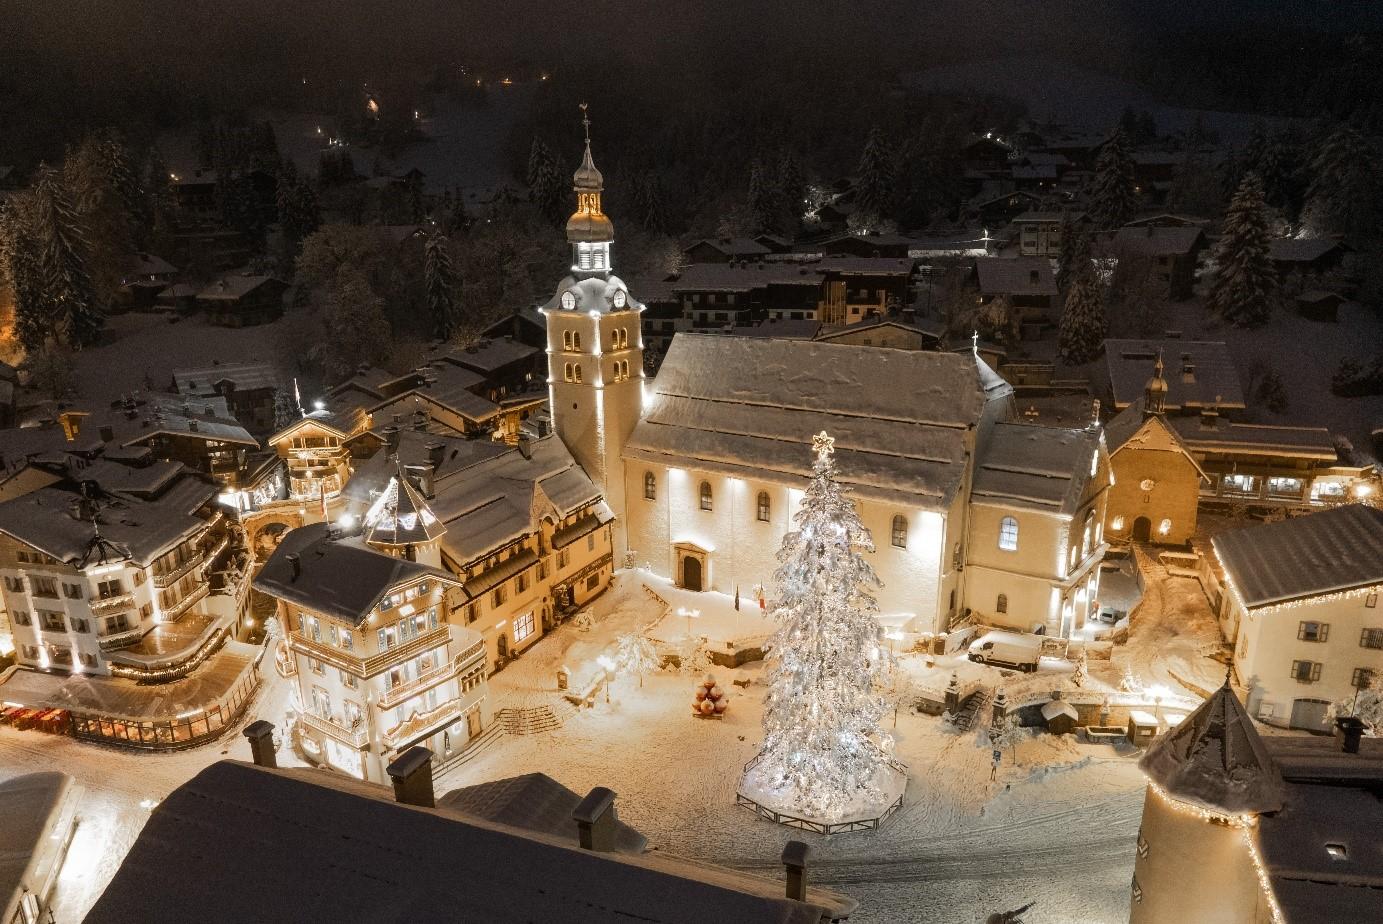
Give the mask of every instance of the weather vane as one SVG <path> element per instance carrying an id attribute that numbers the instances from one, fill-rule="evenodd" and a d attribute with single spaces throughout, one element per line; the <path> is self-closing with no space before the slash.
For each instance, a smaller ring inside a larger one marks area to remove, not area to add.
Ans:
<path id="1" fill-rule="evenodd" d="M 590 122 L 587 112 L 588 110 L 588 104 L 582 101 L 579 105 L 582 112 L 582 120 L 585 136 L 585 141 L 588 147 L 591 139 L 589 130 Z"/>

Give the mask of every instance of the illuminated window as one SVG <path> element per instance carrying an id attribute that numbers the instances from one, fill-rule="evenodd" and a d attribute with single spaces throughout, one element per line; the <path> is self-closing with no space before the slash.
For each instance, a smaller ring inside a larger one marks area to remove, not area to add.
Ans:
<path id="1" fill-rule="evenodd" d="M 1007 515 L 1001 520 L 999 540 L 998 544 L 1000 549 L 1008 551 L 1016 551 L 1018 547 L 1018 537 L 1019 527 L 1016 518 Z"/>
<path id="2" fill-rule="evenodd" d="M 533 613 L 531 612 L 517 618 L 514 623 L 514 642 L 518 643 L 523 641 L 533 634 L 535 630 L 535 622 Z"/>
<path id="3" fill-rule="evenodd" d="M 700 484 L 699 495 L 700 509 L 703 511 L 711 511 L 713 507 L 712 489 L 709 483 L 704 481 Z"/>
<path id="4" fill-rule="evenodd" d="M 574 376 L 573 381 L 580 384 L 583 380 L 581 364 L 574 364 L 573 371 Z"/>
<path id="5" fill-rule="evenodd" d="M 573 333 L 570 329 L 563 331 L 563 348 L 568 351 L 573 350 Z"/>
<path id="6" fill-rule="evenodd" d="M 577 351 L 581 351 L 581 336 L 578 330 L 577 331 L 572 332 L 572 336 L 573 349 Z"/>
<path id="7" fill-rule="evenodd" d="M 907 544 L 908 523 L 906 518 L 902 515 L 895 515 L 892 520 L 891 529 L 891 543 L 894 547 L 901 548 L 906 548 Z"/>
<path id="8" fill-rule="evenodd" d="M 1124 528 L 1125 522 L 1123 516 L 1115 516 L 1111 523 L 1111 528 L 1116 531 L 1120 531 Z"/>
<path id="9" fill-rule="evenodd" d="M 644 497 L 648 500 L 656 500 L 656 477 L 650 470 L 644 474 Z"/>
<path id="10" fill-rule="evenodd" d="M 761 522 L 768 522 L 770 519 L 771 505 L 768 493 L 761 491 L 757 497 L 757 520 Z"/>
<path id="11" fill-rule="evenodd" d="M 1172 525 L 1170 519 L 1165 518 L 1161 520 L 1158 529 L 1159 535 L 1165 536 L 1169 534 Z"/>
<path id="12" fill-rule="evenodd" d="M 573 381 L 573 364 L 567 362 L 564 366 L 564 381 L 569 383 Z"/>

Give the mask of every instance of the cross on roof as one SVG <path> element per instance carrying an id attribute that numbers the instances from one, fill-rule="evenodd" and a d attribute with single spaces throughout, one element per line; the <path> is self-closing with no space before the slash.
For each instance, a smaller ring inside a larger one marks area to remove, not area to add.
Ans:
<path id="1" fill-rule="evenodd" d="M 977 356 L 978 354 L 978 331 L 972 328 L 972 353 Z"/>

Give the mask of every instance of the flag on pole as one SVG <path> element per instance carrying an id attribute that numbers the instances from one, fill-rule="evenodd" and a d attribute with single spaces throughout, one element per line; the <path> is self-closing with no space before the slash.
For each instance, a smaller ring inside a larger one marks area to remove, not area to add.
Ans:
<path id="1" fill-rule="evenodd" d="M 327 500 L 325 486 L 325 481 L 319 482 L 320 492 L 321 515 L 324 522 L 327 518 Z"/>

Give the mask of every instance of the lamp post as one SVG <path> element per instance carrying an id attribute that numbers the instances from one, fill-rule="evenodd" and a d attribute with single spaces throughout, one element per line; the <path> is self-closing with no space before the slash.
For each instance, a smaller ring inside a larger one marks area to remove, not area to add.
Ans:
<path id="1" fill-rule="evenodd" d="M 608 705 L 610 702 L 610 687 L 615 678 L 615 662 L 606 655 L 602 655 L 597 658 L 599 665 L 603 668 L 605 683 L 605 700 Z"/>

